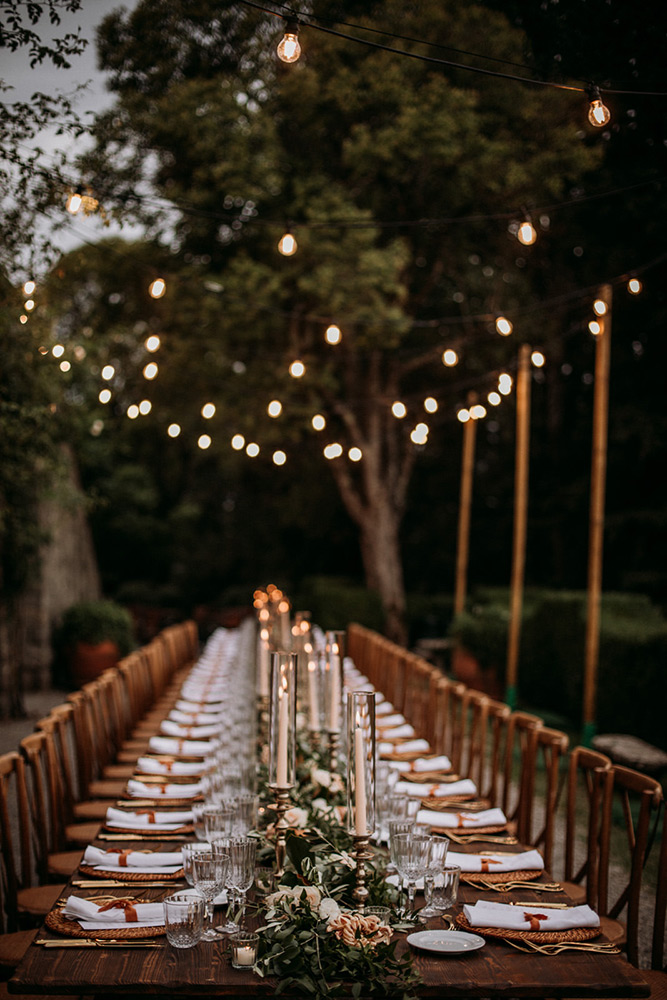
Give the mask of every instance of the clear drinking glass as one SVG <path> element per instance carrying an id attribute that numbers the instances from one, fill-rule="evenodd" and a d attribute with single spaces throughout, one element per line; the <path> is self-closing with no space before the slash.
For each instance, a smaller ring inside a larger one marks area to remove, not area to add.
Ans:
<path id="1" fill-rule="evenodd" d="M 206 802 L 202 803 L 193 803 L 192 808 L 194 832 L 197 840 L 204 842 L 207 839 L 206 834 L 204 813 L 206 808 Z"/>
<path id="2" fill-rule="evenodd" d="M 431 842 L 431 837 L 412 833 L 398 833 L 393 836 L 395 863 L 399 873 L 407 882 L 408 912 L 414 914 L 414 901 L 417 880 L 427 872 L 430 860 Z"/>
<path id="3" fill-rule="evenodd" d="M 242 926 L 245 907 L 246 894 L 252 885 L 254 880 L 256 853 L 256 840 L 249 838 L 234 838 L 231 842 L 229 854 L 230 860 L 230 871 L 229 880 L 231 889 L 240 910 L 239 925 L 239 931 Z"/>
<path id="4" fill-rule="evenodd" d="M 204 808 L 204 819 L 206 838 L 210 843 L 217 836 L 225 836 L 231 834 L 234 820 L 234 810 L 231 808 L 222 804 L 206 805 Z"/>
<path id="5" fill-rule="evenodd" d="M 237 934 L 239 929 L 237 922 L 233 918 L 235 900 L 232 895 L 231 872 L 231 864 L 228 864 L 226 872 L 225 883 L 225 887 L 228 891 L 228 902 L 225 922 L 217 927 L 217 933 Z M 221 854 L 229 858 L 234 837 L 215 837 L 210 848 L 214 854 Z"/>
<path id="6" fill-rule="evenodd" d="M 194 886 L 192 866 L 192 858 L 195 853 L 205 853 L 211 851 L 211 845 L 207 842 L 197 842 L 193 843 L 187 843 L 182 846 L 182 861 L 185 877 L 190 886 Z"/>
<path id="7" fill-rule="evenodd" d="M 196 945 L 202 938 L 204 918 L 206 905 L 205 900 L 197 890 L 186 890 L 166 898 L 163 903 L 165 915 L 165 929 L 168 942 L 176 948 L 190 948 Z"/>
<path id="8" fill-rule="evenodd" d="M 453 907 L 457 899 L 461 870 L 459 866 L 445 864 L 439 873 L 435 875 L 432 896 L 432 904 L 437 910 L 438 914 L 446 914 L 449 909 Z M 450 914 L 445 919 L 446 924 L 451 927 L 455 924 Z"/>
<path id="9" fill-rule="evenodd" d="M 427 919 L 439 915 L 441 911 L 433 902 L 433 890 L 435 878 L 439 880 L 446 863 L 447 852 L 449 847 L 449 839 L 443 836 L 431 835 L 431 856 L 428 869 L 424 876 L 424 891 L 425 905 L 420 912 L 421 917 Z"/>
<path id="10" fill-rule="evenodd" d="M 207 926 L 202 935 L 202 939 L 210 941 L 218 939 L 213 925 L 214 917 L 213 901 L 225 886 L 226 877 L 229 864 L 229 856 L 222 853 L 209 853 L 201 852 L 193 855 L 193 868 L 194 886 L 204 897 L 206 901 Z"/>

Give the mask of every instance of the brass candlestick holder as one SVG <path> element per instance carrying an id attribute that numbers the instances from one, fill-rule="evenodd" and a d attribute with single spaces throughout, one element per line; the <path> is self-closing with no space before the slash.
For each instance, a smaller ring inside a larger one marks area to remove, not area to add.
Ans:
<path id="1" fill-rule="evenodd" d="M 290 806 L 290 794 L 291 786 L 282 786 L 272 785 L 271 789 L 275 796 L 276 802 L 275 807 L 277 816 L 275 826 L 275 838 L 276 875 L 279 879 L 284 872 L 284 868 L 286 853 L 286 833 L 291 828 L 285 817 L 285 813 Z"/>
<path id="2" fill-rule="evenodd" d="M 340 732 L 336 731 L 328 731 L 328 742 L 329 770 L 335 773 L 338 769 L 338 757 L 340 745 Z"/>
<path id="3" fill-rule="evenodd" d="M 374 856 L 369 843 L 369 835 L 365 835 L 354 835 L 354 848 L 353 855 L 356 861 L 355 881 L 356 883 L 353 893 L 357 911 L 363 911 L 368 901 L 369 893 L 366 883 L 366 867 L 365 862 Z"/>
<path id="4" fill-rule="evenodd" d="M 321 736 L 318 731 L 310 730 L 308 736 L 309 743 L 310 749 L 312 753 L 317 753 L 320 751 L 321 743 Z"/>

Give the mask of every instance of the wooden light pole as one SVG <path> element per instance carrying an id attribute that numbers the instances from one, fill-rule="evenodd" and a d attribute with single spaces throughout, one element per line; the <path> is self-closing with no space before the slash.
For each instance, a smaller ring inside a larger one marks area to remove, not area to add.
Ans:
<path id="1" fill-rule="evenodd" d="M 600 330 L 596 340 L 591 487 L 589 525 L 589 545 L 584 675 L 583 726 L 582 741 L 585 746 L 590 746 L 595 732 L 597 681 L 599 650 L 600 599 L 602 583 L 604 516 L 607 452 L 608 410 L 612 299 L 612 289 L 610 285 L 600 287 L 598 298 L 604 305 L 606 310 L 598 319 Z"/>
<path id="2" fill-rule="evenodd" d="M 523 602 L 528 494 L 530 414 L 531 347 L 524 343 L 519 352 L 516 397 L 516 435 L 513 546 L 510 597 L 510 606 L 506 674 L 506 701 L 512 709 L 516 708 L 518 664 Z"/>
<path id="3" fill-rule="evenodd" d="M 463 425 L 463 443 L 458 526 L 454 612 L 455 616 L 464 610 L 466 597 L 472 491 L 474 467 L 476 428 L 476 420 L 471 417 Z M 478 399 L 476 393 L 469 391 L 467 399 L 468 409 L 471 409 Z"/>

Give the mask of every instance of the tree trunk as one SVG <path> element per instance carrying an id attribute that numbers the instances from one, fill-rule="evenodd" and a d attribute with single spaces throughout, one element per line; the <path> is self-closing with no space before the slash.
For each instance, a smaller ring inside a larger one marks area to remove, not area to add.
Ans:
<path id="1" fill-rule="evenodd" d="M 406 602 L 399 537 L 400 517 L 393 513 L 386 502 L 379 502 L 376 507 L 368 509 L 359 524 L 361 552 L 368 586 L 379 593 L 385 617 L 385 631 L 388 638 L 402 646 L 407 645 Z"/>

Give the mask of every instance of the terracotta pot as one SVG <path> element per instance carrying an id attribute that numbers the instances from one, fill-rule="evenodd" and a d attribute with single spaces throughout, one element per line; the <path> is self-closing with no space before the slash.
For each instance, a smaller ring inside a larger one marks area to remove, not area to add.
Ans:
<path id="1" fill-rule="evenodd" d="M 73 683 L 80 686 L 97 677 L 107 669 L 115 666 L 120 658 L 120 652 L 116 643 L 110 640 L 106 640 L 98 644 L 91 644 L 80 641 L 75 645 L 71 658 L 71 674 Z"/>

